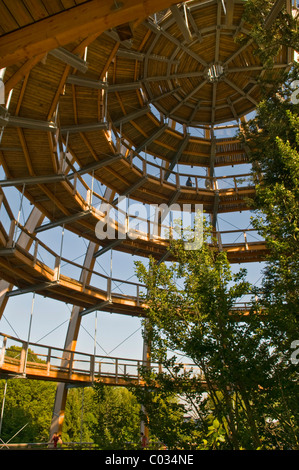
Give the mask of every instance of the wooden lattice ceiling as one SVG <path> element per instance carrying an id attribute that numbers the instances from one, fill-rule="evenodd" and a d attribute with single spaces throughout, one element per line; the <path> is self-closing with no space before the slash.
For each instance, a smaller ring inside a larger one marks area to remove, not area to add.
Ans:
<path id="1" fill-rule="evenodd" d="M 232 2 L 230 11 L 223 10 L 223 2 L 215 0 L 208 2 L 194 2 L 189 6 L 171 7 L 157 24 L 149 19 L 143 26 L 143 50 L 144 58 L 141 62 L 138 77 L 142 83 L 149 101 L 154 103 L 155 107 L 167 117 L 186 125 L 213 124 L 230 121 L 243 116 L 255 108 L 260 98 L 259 79 L 267 75 L 278 76 L 280 70 L 288 66 L 289 61 L 288 52 L 285 48 L 276 59 L 275 70 L 266 71 L 257 54 L 257 47 L 249 36 L 249 26 L 242 21 L 244 2 Z"/>
<path id="2" fill-rule="evenodd" d="M 164 161 L 164 170 L 172 169 L 178 158 L 181 164 L 204 166 L 209 172 L 209 177 L 213 178 L 213 167 L 246 162 L 246 152 L 235 139 L 220 141 L 213 140 L 213 126 L 217 123 L 237 119 L 251 110 L 259 100 L 258 79 L 268 73 L 275 75 L 289 67 L 292 52 L 283 48 L 272 71 L 263 68 L 255 52 L 255 47 L 248 35 L 248 26 L 242 21 L 243 1 L 199 0 L 176 5 L 169 1 L 147 2 L 133 0 L 121 2 L 124 8 L 113 10 L 114 2 L 90 2 L 25 0 L 13 2 L 0 1 L 0 24 L 2 35 L 0 39 L 0 57 L 6 68 L 4 77 L 6 96 L 9 101 L 9 117 L 0 144 L 0 160 L 8 180 L 19 179 L 18 188 L 22 189 L 22 179 L 27 178 L 24 194 L 51 220 L 57 221 L 74 216 L 85 210 L 86 202 L 66 174 L 74 169 L 63 164 L 62 143 L 67 144 L 68 157 L 87 173 L 91 167 L 95 177 L 118 194 L 128 194 L 134 199 L 149 203 L 202 203 L 208 213 L 239 211 L 246 209 L 246 199 L 255 189 L 234 187 L 227 191 L 218 191 L 212 184 L 202 187 L 187 188 L 168 181 L 163 172 L 155 178 L 135 167 L 125 154 L 116 159 L 119 150 L 111 138 L 111 129 L 137 154 L 145 150 Z M 79 218 L 67 226 L 88 238 L 94 236 L 95 218 L 92 214 L 90 223 Z M 60 37 L 61 15 L 79 22 L 79 11 L 90 19 L 74 32 L 73 24 L 64 23 L 65 35 Z M 206 124 L 209 129 L 203 138 L 190 136 L 187 131 L 190 125 Z M 93 26 L 89 28 L 92 14 L 107 30 L 95 32 Z M 29 41 L 27 34 L 38 28 L 40 40 L 33 34 Z M 60 38 L 63 48 L 50 49 Z M 183 123 L 184 132 L 176 128 L 176 122 Z M 41 32 L 45 20 L 50 29 Z M 242 44 L 235 40 L 240 35 L 244 38 Z M 162 11 L 154 15 L 158 3 Z M 110 12 L 107 18 L 103 16 L 108 7 Z M 132 21 L 128 21 L 129 11 L 133 14 Z M 67 62 L 69 57 L 80 64 Z M 60 52 L 69 55 L 65 61 Z M 71 30 L 73 39 L 67 43 Z M 16 45 L 24 32 L 23 41 Z M 57 174 L 66 178 L 56 180 Z M 17 53 L 13 61 L 13 47 Z M 144 18 L 145 11 L 151 15 Z"/>

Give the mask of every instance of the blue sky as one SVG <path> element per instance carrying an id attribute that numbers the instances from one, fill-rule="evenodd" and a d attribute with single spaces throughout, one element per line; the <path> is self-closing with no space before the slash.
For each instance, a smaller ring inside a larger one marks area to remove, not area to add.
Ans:
<path id="1" fill-rule="evenodd" d="M 30 341 L 52 346 L 63 348 L 72 306 L 46 298 L 37 294 L 34 297 L 34 304 L 32 309 L 33 294 L 23 294 L 9 299 L 6 309 L 0 323 L 0 331 L 26 340 L 28 336 L 29 321 L 32 310 L 32 323 Z M 93 354 L 96 328 L 96 353 L 102 355 L 108 355 L 138 359 L 142 357 L 142 347 L 141 322 L 139 318 L 102 312 L 93 312 L 83 317 L 76 350 Z M 136 281 L 134 261 L 141 259 L 146 264 L 147 260 L 113 250 L 112 258 L 112 276 L 119 279 Z M 79 264 L 83 262 L 88 242 L 65 229 L 63 239 L 63 256 Z M 242 213 L 220 214 L 219 221 L 222 231 L 237 228 L 246 228 L 250 222 L 250 212 L 246 211 Z M 53 250 L 59 253 L 62 239 L 62 227 L 56 228 L 39 234 L 40 239 L 47 243 Z M 254 284 L 260 282 L 263 263 L 248 263 L 244 266 L 248 271 L 248 280 Z M 95 269 L 109 276 L 110 271 L 111 251 L 96 259 Z M 19 208 L 20 195 L 14 188 L 5 191 L 16 216 Z M 24 199 L 20 222 L 24 223 L 32 207 Z M 76 278 L 80 275 L 80 271 L 69 270 L 68 266 L 62 264 L 62 272 Z M 47 253 L 41 249 L 39 253 L 40 259 L 52 266 L 54 259 L 47 259 Z M 127 293 L 127 286 L 120 284 L 112 286 L 121 292 Z M 243 235 L 233 234 L 233 241 L 242 240 Z M 231 265 L 234 271 L 239 270 L 240 265 Z"/>
<path id="2" fill-rule="evenodd" d="M 0 323 L 0 331 L 7 334 L 26 340 L 28 336 L 30 316 L 32 312 L 32 323 L 30 333 L 30 341 L 55 347 L 63 348 L 72 306 L 35 294 L 23 294 L 10 298 Z M 81 326 L 76 350 L 92 354 L 96 344 L 96 354 L 138 359 L 142 357 L 143 341 L 141 331 L 141 319 L 133 317 L 103 312 L 92 312 L 82 318 Z M 62 231 L 62 227 L 57 227 L 40 233 L 38 237 L 57 253 L 60 252 L 62 240 L 62 256 L 79 264 L 83 262 L 88 242 L 83 238 L 78 237 L 67 230 Z M 148 260 L 123 253 L 114 250 L 112 254 L 112 277 L 125 280 L 137 281 L 134 262 L 141 259 L 146 265 Z M 245 211 L 241 213 L 218 214 L 218 230 L 247 229 L 251 222 L 251 211 Z M 21 196 L 20 192 L 13 188 L 5 188 L 5 193 L 16 218 L 21 206 L 20 223 L 24 224 L 32 209 L 28 201 L 24 198 L 20 207 Z M 261 273 L 264 263 L 248 263 L 243 265 L 248 271 L 248 280 L 255 285 L 261 281 Z M 236 165 L 232 167 L 216 168 L 215 172 L 216 176 L 245 174 L 250 172 L 250 165 Z M 96 259 L 95 270 L 109 276 L 110 272 L 111 252 L 107 252 Z M 205 175 L 205 169 L 178 165 L 174 170 L 183 173 Z M 62 273 L 78 279 L 81 269 L 70 269 L 69 265 L 61 264 Z M 53 258 L 41 247 L 38 254 L 41 260 L 53 267 Z M 231 242 L 244 241 L 243 233 L 223 236 L 223 242 Z M 218 137 L 228 137 L 235 134 L 236 129 L 218 131 Z M 105 187 L 95 180 L 94 190 L 104 196 Z M 149 172 L 156 171 L 154 167 L 150 168 L 150 163 L 159 164 L 159 160 L 147 155 Z M 7 228 L 9 221 L 2 207 L 0 214 L 1 221 Z M 111 287 L 125 294 L 129 286 L 118 284 Z M 248 241 L 255 241 L 261 238 L 255 233 L 248 233 Z M 233 180 L 222 181 L 220 187 L 233 187 Z M 199 129 L 189 129 L 192 135 L 201 136 L 203 131 Z M 240 265 L 232 265 L 233 272 L 240 269 Z M 86 182 L 90 184 L 90 175 L 85 175 Z M 6 178 L 2 170 L 1 179 Z M 101 280 L 97 278 L 93 282 L 97 283 Z M 98 201 L 94 200 L 95 206 Z"/>

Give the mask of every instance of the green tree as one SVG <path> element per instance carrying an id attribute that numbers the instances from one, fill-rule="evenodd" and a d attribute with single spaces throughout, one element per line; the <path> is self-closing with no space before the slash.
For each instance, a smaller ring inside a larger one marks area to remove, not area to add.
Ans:
<path id="1" fill-rule="evenodd" d="M 151 259 L 149 271 L 142 263 L 137 263 L 137 271 L 139 278 L 147 287 L 146 303 L 148 307 L 146 311 L 147 319 L 150 325 L 147 336 L 153 347 L 154 358 L 165 364 L 167 353 L 179 351 L 189 357 L 202 371 L 204 378 L 195 379 L 192 384 L 197 394 L 197 405 L 203 398 L 203 392 L 207 392 L 213 414 L 225 431 L 226 446 L 235 449 L 254 449 L 272 445 L 271 437 L 265 426 L 265 418 L 274 419 L 269 409 L 270 403 L 275 402 L 278 394 L 272 396 L 271 389 L 278 359 L 271 351 L 271 338 L 263 336 L 264 321 L 258 310 L 258 306 L 253 303 L 252 312 L 245 320 L 243 313 L 234 309 L 237 299 L 250 292 L 250 286 L 246 280 L 246 270 L 241 270 L 236 274 L 232 273 L 225 253 L 214 250 L 206 240 L 200 250 L 190 251 L 184 250 L 184 244 L 180 240 L 174 242 L 171 250 L 178 261 L 168 266 L 163 262 L 160 266 Z M 198 408 L 198 419 L 206 425 L 205 417 L 202 413 L 203 407 Z M 179 386 L 176 393 L 181 393 Z"/>
<path id="2" fill-rule="evenodd" d="M 150 435 L 149 448 L 162 448 L 166 445 L 168 449 L 182 448 L 186 449 L 195 448 L 194 442 L 197 442 L 198 433 L 197 429 L 198 427 L 192 416 L 187 415 L 185 405 L 178 396 L 178 389 L 183 390 L 183 378 L 178 374 L 179 368 L 176 374 L 170 374 L 174 370 L 170 362 L 167 369 L 169 373 L 161 371 L 157 373 L 151 369 L 145 368 L 141 368 L 141 374 L 144 382 L 140 385 L 131 386 L 130 388 L 140 404 L 142 405 L 141 418 L 150 430 Z M 186 385 L 190 390 L 190 382 L 186 379 L 185 386 L 186 393 Z"/>
<path id="3" fill-rule="evenodd" d="M 143 383 L 139 385 L 131 386 L 131 390 L 136 396 L 142 407 L 141 417 L 150 430 L 149 448 L 163 449 L 166 445 L 167 449 L 212 449 L 225 447 L 225 433 L 224 426 L 215 419 L 204 393 L 205 389 L 202 382 L 193 376 L 191 372 L 184 371 L 179 364 L 174 364 L 175 358 L 163 361 L 163 370 L 156 372 L 152 369 L 147 367 L 141 368 Z M 214 421 L 219 423 L 216 430 L 213 425 Z"/>
<path id="4" fill-rule="evenodd" d="M 299 120 L 298 116 L 299 108 L 294 90 L 299 76 L 298 64 L 294 62 L 291 66 L 290 71 L 285 74 L 281 83 L 269 88 L 265 79 L 263 90 L 264 98 L 257 108 L 256 116 L 243 127 L 244 139 L 253 169 L 252 173 L 256 186 L 256 196 L 251 202 L 254 213 L 253 223 L 265 240 L 269 251 L 269 255 L 264 272 L 261 291 L 256 293 L 260 296 L 259 301 L 268 319 L 263 328 L 265 338 L 270 338 L 273 352 L 280 360 L 275 372 L 275 391 L 277 399 L 272 408 L 272 413 L 277 419 L 275 426 L 270 427 L 280 445 L 298 446 L 299 407 L 297 398 L 298 392 L 298 363 L 292 361 L 292 347 L 299 340 L 298 329 L 299 310 L 298 299 L 298 275 L 299 271 L 298 232 L 299 206 L 298 202 L 299 190 Z M 259 47 L 256 52 L 265 64 L 271 67 L 275 62 L 275 57 L 283 45 L 299 51 L 298 13 L 287 11 L 285 4 L 269 28 L 265 28 L 265 18 L 274 4 L 274 0 L 247 0 L 244 19 L 252 24 L 251 35 Z"/>
<path id="5" fill-rule="evenodd" d="M 17 443 L 48 442 L 52 413 L 55 395 L 55 383 L 17 378 L 8 380 L 3 419 L 3 423 L 1 437 L 5 442 L 12 438 L 24 426 L 24 428 L 10 443 Z M 3 399 L 5 380 L 0 380 L 0 398 L 1 404 Z"/>
<path id="6" fill-rule="evenodd" d="M 297 433 L 299 422 L 299 410 L 297 397 L 298 389 L 298 364 L 292 362 L 292 346 L 299 338 L 298 329 L 299 309 L 298 295 L 299 267 L 299 252 L 298 248 L 299 226 L 299 121 L 298 115 L 299 107 L 290 100 L 292 90 L 290 85 L 299 72 L 295 65 L 283 87 L 277 88 L 272 94 L 268 94 L 258 107 L 256 117 L 244 126 L 244 138 L 249 150 L 249 154 L 253 169 L 253 178 L 256 184 L 256 195 L 251 204 L 254 211 L 253 224 L 265 240 L 270 253 L 263 274 L 262 286 L 258 294 L 260 303 L 268 319 L 263 328 L 265 338 L 271 339 L 272 349 L 281 360 L 276 369 L 277 394 L 283 399 L 278 400 L 273 408 L 281 425 L 275 427 L 276 435 L 283 435 L 282 441 L 289 439 L 292 445 L 298 445 Z"/>
<path id="7" fill-rule="evenodd" d="M 246 0 L 245 9 L 243 17 L 244 21 L 250 24 L 250 34 L 257 45 L 256 53 L 265 65 L 272 66 L 275 62 L 275 58 L 281 50 L 281 46 L 290 47 L 298 51 L 299 47 L 298 14 L 294 15 L 287 7 L 285 2 L 281 9 L 272 23 L 265 26 L 267 17 L 275 3 L 275 0 Z M 238 40 L 242 40 L 242 35 L 240 35 Z"/>
<path id="8" fill-rule="evenodd" d="M 63 442 L 93 442 L 92 433 L 93 435 L 93 428 L 96 423 L 96 416 L 94 412 L 95 406 L 95 393 L 92 387 L 84 388 L 73 388 L 69 390 L 67 399 L 64 424 L 63 423 L 62 438 Z"/>
<path id="9" fill-rule="evenodd" d="M 95 417 L 96 421 L 94 425 L 93 434 L 94 442 L 98 444 L 100 449 L 123 449 L 136 448 L 140 442 L 140 408 L 135 397 L 126 388 L 106 386 L 100 383 L 94 385 L 95 393 L 95 404 L 96 402 Z"/>

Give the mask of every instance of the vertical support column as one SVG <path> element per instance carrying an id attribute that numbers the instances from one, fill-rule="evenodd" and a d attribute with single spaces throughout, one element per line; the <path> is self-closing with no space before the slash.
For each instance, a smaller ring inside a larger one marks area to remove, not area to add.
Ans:
<path id="1" fill-rule="evenodd" d="M 55 432 L 61 434 L 64 420 L 64 415 L 67 398 L 67 384 L 63 383 L 59 383 L 56 390 L 55 400 L 50 429 L 50 440 Z M 80 312 L 83 309 L 77 306 L 73 306 L 65 342 L 64 348 L 70 351 L 75 351 L 81 320 Z M 88 279 L 91 275 L 91 273 L 85 269 L 92 269 L 95 259 L 93 255 L 97 250 L 99 246 L 90 241 L 87 251 L 82 271 L 80 277 L 80 282 L 84 283 L 89 282 Z M 64 362 L 68 362 L 70 358 L 64 355 L 62 360 Z"/>
<path id="2" fill-rule="evenodd" d="M 145 332 L 143 344 L 143 364 L 146 368 L 150 368 L 151 366 L 151 347 L 150 343 L 147 338 L 147 335 L 149 331 L 149 325 L 145 323 Z M 147 424 L 143 421 L 141 421 L 140 426 L 140 433 L 144 435 L 146 437 L 147 443 L 149 439 L 149 430 Z M 143 405 L 141 406 L 142 412 L 146 414 L 146 411 Z"/>
<path id="3" fill-rule="evenodd" d="M 50 440 L 55 432 L 61 434 L 64 420 L 64 415 L 67 398 L 68 387 L 66 383 L 61 383 L 57 386 L 50 430 Z M 65 349 L 71 351 L 75 351 L 81 320 L 80 312 L 83 309 L 77 306 L 73 306 L 65 342 Z M 95 261 L 94 255 L 98 249 L 98 245 L 90 241 L 86 254 L 80 277 L 80 281 L 83 286 L 90 281 L 91 273 L 89 270 L 93 268 Z M 105 192 L 105 197 L 108 201 L 113 195 L 113 191 L 107 188 Z M 63 357 L 63 361 L 68 361 L 69 357 Z"/>
<path id="4" fill-rule="evenodd" d="M 108 122 L 108 93 L 107 88 L 103 90 L 104 94 L 103 98 L 104 106 L 103 116 L 102 118 L 103 122 Z M 108 85 L 108 72 L 106 72 L 105 79 L 106 84 Z"/>
<path id="5" fill-rule="evenodd" d="M 1 70 L 0 68 L 0 105 L 5 104 L 5 92 L 4 77 L 6 70 L 6 68 L 2 68 Z"/>
<path id="6" fill-rule="evenodd" d="M 54 274 L 53 278 L 55 281 L 59 281 L 60 277 L 61 266 L 62 252 L 63 248 L 64 230 L 64 223 L 62 227 L 61 243 L 60 248 L 60 253 L 58 257 L 57 255 L 55 261 Z"/>
<path id="7" fill-rule="evenodd" d="M 25 225 L 25 227 L 29 232 L 34 233 L 36 227 L 38 227 L 42 222 L 45 216 L 35 207 L 30 214 Z M 1 318 L 5 309 L 8 299 L 6 293 L 13 289 L 13 285 L 8 282 L 4 280 L 0 280 L 0 318 Z M 22 232 L 17 240 L 17 244 L 21 247 L 28 251 L 33 243 L 33 239 L 23 232 Z"/>
<path id="8" fill-rule="evenodd" d="M 218 185 L 215 176 L 214 169 L 216 154 L 216 138 L 214 134 L 214 130 L 212 126 L 210 129 L 205 131 L 206 137 L 211 139 L 211 146 L 210 165 L 208 169 L 208 175 L 211 187 L 214 191 L 214 197 L 213 212 L 211 215 L 212 234 L 217 240 L 218 247 L 221 252 L 222 250 L 222 246 L 221 235 L 217 229 L 217 220 L 219 201 L 219 194 Z"/>
<path id="9" fill-rule="evenodd" d="M 162 228 L 161 226 L 163 221 L 162 219 L 163 213 L 160 213 L 160 212 L 159 208 L 156 208 L 155 211 L 152 234 L 154 238 L 154 236 L 160 237 Z M 160 168 L 161 182 L 164 177 L 164 170 L 168 164 L 164 160 L 161 164 Z M 150 229 L 150 222 L 148 225 L 148 233 L 149 239 L 151 238 Z M 151 214 L 148 215 L 151 216 Z"/>

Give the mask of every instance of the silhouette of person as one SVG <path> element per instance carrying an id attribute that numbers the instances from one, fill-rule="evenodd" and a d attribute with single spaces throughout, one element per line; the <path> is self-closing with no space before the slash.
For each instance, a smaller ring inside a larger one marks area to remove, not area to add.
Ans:
<path id="1" fill-rule="evenodd" d="M 57 444 L 59 439 L 59 437 L 57 433 L 54 433 L 53 437 L 52 438 L 51 442 L 53 442 L 54 449 L 55 448 L 57 448 Z"/>
<path id="2" fill-rule="evenodd" d="M 192 187 L 192 181 L 190 177 L 191 176 L 189 176 L 186 182 L 186 186 L 188 186 Z"/>
<path id="3" fill-rule="evenodd" d="M 141 432 L 141 445 L 143 449 L 147 446 L 147 439 L 143 432 Z"/>

